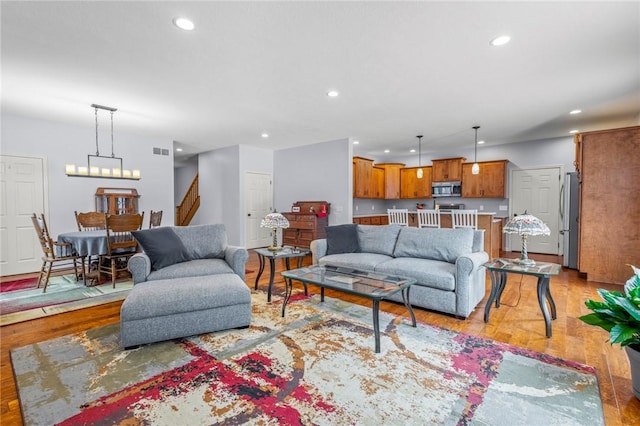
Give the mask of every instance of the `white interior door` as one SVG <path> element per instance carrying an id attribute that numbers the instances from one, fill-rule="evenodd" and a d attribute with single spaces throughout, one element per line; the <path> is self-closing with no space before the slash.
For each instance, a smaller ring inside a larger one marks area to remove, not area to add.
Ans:
<path id="1" fill-rule="evenodd" d="M 270 174 L 247 172 L 245 176 L 245 204 L 247 211 L 245 228 L 246 230 L 246 240 L 245 245 L 247 249 L 269 246 L 271 243 L 271 238 L 270 229 L 260 227 L 261 220 L 272 211 L 272 202 L 273 198 L 272 179 Z"/>
<path id="2" fill-rule="evenodd" d="M 19 157 L 2 155 L 0 161 L 0 275 L 5 276 L 38 271 L 41 266 L 42 250 L 31 220 L 32 213 L 45 213 L 44 184 L 44 162 L 42 158 Z"/>
<path id="3" fill-rule="evenodd" d="M 525 169 L 512 169 L 510 190 L 511 214 L 522 214 L 526 212 L 542 220 L 550 229 L 550 236 L 532 236 L 527 239 L 527 252 L 560 255 L 560 211 L 561 167 L 549 167 L 547 168 Z M 511 234 L 509 237 L 510 241 L 510 250 L 515 251 L 521 251 L 522 245 L 520 236 Z"/>

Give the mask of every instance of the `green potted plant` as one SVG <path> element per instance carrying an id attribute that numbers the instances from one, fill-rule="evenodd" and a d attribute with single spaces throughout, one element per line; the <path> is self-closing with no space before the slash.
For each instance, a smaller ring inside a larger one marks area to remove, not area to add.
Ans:
<path id="1" fill-rule="evenodd" d="M 625 350 L 630 361 L 633 389 L 636 398 L 640 399 L 640 269 L 630 264 L 635 274 L 625 282 L 624 292 L 599 289 L 597 291 L 603 301 L 586 300 L 585 305 L 594 312 L 578 318 L 583 322 L 600 327 L 609 332 L 609 337 L 608 341 L 612 344 L 620 344 Z"/>

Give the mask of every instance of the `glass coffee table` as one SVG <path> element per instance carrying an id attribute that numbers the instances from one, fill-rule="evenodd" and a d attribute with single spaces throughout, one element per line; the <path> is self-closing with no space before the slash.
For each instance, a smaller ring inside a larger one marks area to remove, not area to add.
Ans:
<path id="1" fill-rule="evenodd" d="M 551 319 L 556 319 L 556 307 L 550 291 L 549 284 L 551 276 L 559 275 L 561 268 L 560 264 L 541 262 L 537 262 L 532 265 L 520 264 L 517 259 L 494 259 L 482 265 L 489 270 L 491 281 L 491 290 L 490 295 L 485 307 L 484 318 L 484 322 L 487 323 L 492 305 L 494 301 L 497 309 L 500 305 L 500 299 L 506 285 L 507 279 L 507 273 L 514 273 L 533 276 L 537 277 L 537 294 L 538 300 L 545 322 L 547 339 L 552 336 Z M 547 307 L 547 301 L 551 309 L 551 316 Z"/>
<path id="2" fill-rule="evenodd" d="M 410 301 L 410 288 L 416 282 L 414 279 L 378 273 L 371 271 L 366 271 L 328 265 L 307 267 L 281 272 L 286 282 L 286 293 L 283 301 L 282 316 L 284 317 L 287 304 L 292 292 L 292 280 L 301 281 L 304 285 L 313 284 L 321 288 L 321 302 L 324 302 L 324 289 L 327 288 L 365 297 L 372 300 L 373 319 L 375 342 L 375 352 L 380 353 L 379 306 L 381 300 L 388 299 L 391 295 L 401 292 L 403 302 L 410 314 L 412 321 L 412 326 L 416 328 L 416 319 Z"/>

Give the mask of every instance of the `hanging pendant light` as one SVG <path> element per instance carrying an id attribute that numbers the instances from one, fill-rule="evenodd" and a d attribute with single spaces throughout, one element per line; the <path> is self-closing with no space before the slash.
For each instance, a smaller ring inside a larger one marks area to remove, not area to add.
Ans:
<path id="1" fill-rule="evenodd" d="M 418 179 L 422 179 L 423 177 L 423 170 L 421 167 L 421 140 L 423 136 L 424 135 L 418 135 L 417 137 L 419 140 L 419 167 L 417 170 L 417 177 Z"/>
<path id="2" fill-rule="evenodd" d="M 141 174 L 139 169 L 130 170 L 128 169 L 123 169 L 123 161 L 122 157 L 116 157 L 114 153 L 113 114 L 118 110 L 116 108 L 95 104 L 90 105 L 94 109 L 96 136 L 95 140 L 96 146 L 96 155 L 89 154 L 87 157 L 87 166 L 77 166 L 74 164 L 66 164 L 65 169 L 66 176 L 118 179 L 141 180 Z M 98 140 L 98 110 L 110 111 L 111 121 L 111 156 L 100 155 Z M 112 160 L 117 160 L 116 167 L 105 167 Z M 96 159 L 105 164 L 99 166 L 95 164 Z M 90 164 L 94 158 L 94 164 Z"/>
<path id="3" fill-rule="evenodd" d="M 474 154 L 474 163 L 472 166 L 472 174 L 474 175 L 478 175 L 480 170 L 479 169 L 479 165 L 477 161 L 477 150 L 478 140 L 477 133 L 480 126 L 472 126 L 475 131 L 475 135 Z"/>

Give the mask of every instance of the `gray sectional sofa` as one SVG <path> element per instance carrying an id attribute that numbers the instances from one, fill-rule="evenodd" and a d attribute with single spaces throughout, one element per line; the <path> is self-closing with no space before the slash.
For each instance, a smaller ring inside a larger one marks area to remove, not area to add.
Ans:
<path id="1" fill-rule="evenodd" d="M 129 260 L 128 267 L 133 276 L 134 285 L 122 305 L 120 319 L 120 340 L 123 347 L 130 348 L 138 345 L 222 330 L 249 326 L 251 321 L 251 291 L 244 281 L 248 252 L 245 248 L 228 245 L 225 227 L 218 224 L 181 227 L 165 227 L 133 232 L 144 251 L 135 255 Z"/>
<path id="2" fill-rule="evenodd" d="M 327 239 L 312 241 L 311 248 L 314 264 L 339 266 L 409 277 L 416 279 L 417 283 L 411 287 L 410 300 L 412 305 L 457 316 L 466 319 L 485 296 L 485 286 L 486 274 L 483 265 L 489 258 L 487 253 L 483 251 L 484 231 L 467 228 L 419 228 L 395 226 L 349 225 L 338 225 L 333 233 L 332 227 L 327 227 Z M 401 295 L 397 294 L 392 299 L 402 303 Z M 350 243 L 349 238 L 358 240 Z"/>

